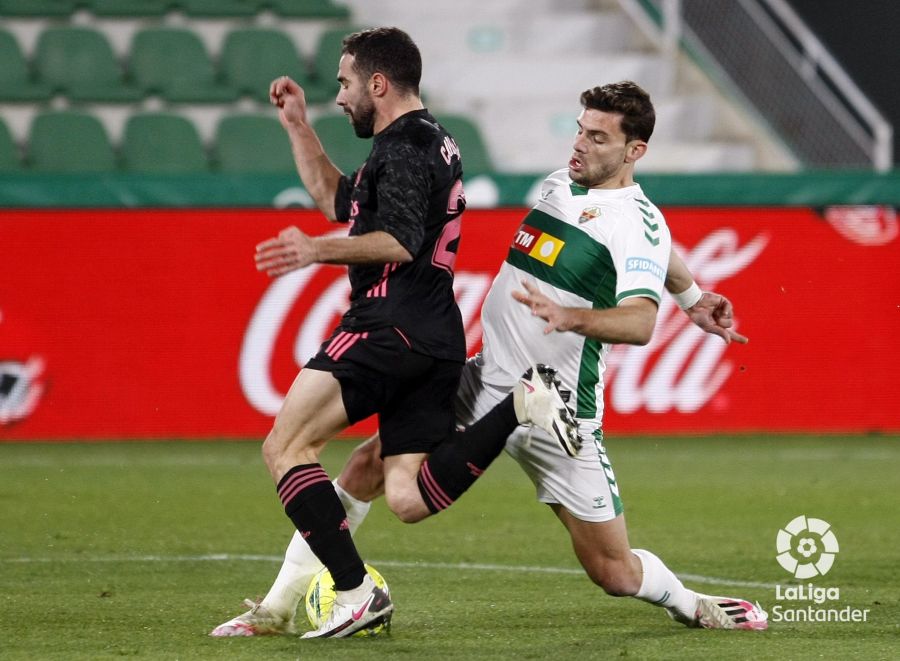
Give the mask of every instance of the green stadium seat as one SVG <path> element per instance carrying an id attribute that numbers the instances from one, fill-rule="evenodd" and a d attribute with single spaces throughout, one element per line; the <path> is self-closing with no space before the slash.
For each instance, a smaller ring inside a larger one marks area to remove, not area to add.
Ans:
<path id="1" fill-rule="evenodd" d="M 242 95 L 248 95 L 264 103 L 269 103 L 269 87 L 272 80 L 281 75 L 288 75 L 306 89 L 309 87 L 309 75 L 304 62 L 291 39 L 286 33 L 269 29 L 248 28 L 233 30 L 226 35 L 220 59 L 220 69 L 225 83 Z M 307 102 L 316 103 L 322 99 L 308 95 Z"/>
<path id="2" fill-rule="evenodd" d="M 0 173 L 10 173 L 20 171 L 22 166 L 18 148 L 13 139 L 5 122 L 0 119 Z"/>
<path id="3" fill-rule="evenodd" d="M 43 83 L 38 83 L 33 80 L 26 60 L 14 35 L 6 30 L 0 30 L 0 87 L 0 101 L 25 102 L 44 101 L 51 97 L 51 88 Z"/>
<path id="4" fill-rule="evenodd" d="M 480 131 L 475 123 L 465 116 L 448 114 L 437 117 L 438 122 L 451 134 L 459 147 L 462 157 L 464 175 L 468 177 L 491 172 L 493 168 L 491 160 Z"/>
<path id="5" fill-rule="evenodd" d="M 235 91 L 219 83 L 213 63 L 203 43 L 197 34 L 188 29 L 158 27 L 142 29 L 134 35 L 130 52 L 130 72 L 136 84 L 149 94 L 160 94 L 169 102 L 223 103 L 236 100 L 237 96 Z"/>
<path id="6" fill-rule="evenodd" d="M 105 129 L 99 119 L 89 114 L 73 111 L 51 111 L 36 116 L 31 124 L 26 163 L 36 172 L 88 172 L 93 173 L 114 171 L 116 167 L 114 152 Z"/>
<path id="7" fill-rule="evenodd" d="M 80 2 L 76 0 L 0 0 L 0 15 L 11 16 L 44 17 L 58 17 L 70 15 Z"/>
<path id="8" fill-rule="evenodd" d="M 310 90 L 319 96 L 332 99 L 336 97 L 338 90 L 338 84 L 336 80 L 339 63 L 341 56 L 343 38 L 357 29 L 348 27 L 329 29 L 321 34 L 318 42 L 314 58 Z"/>
<path id="9" fill-rule="evenodd" d="M 231 115 L 222 118 L 217 125 L 214 154 L 214 163 L 217 169 L 222 172 L 269 173 L 295 173 L 296 169 L 293 158 L 289 138 L 277 118 L 261 115 Z"/>
<path id="10" fill-rule="evenodd" d="M 350 12 L 347 7 L 328 0 L 268 0 L 268 2 L 263 3 L 271 6 L 274 11 L 281 16 L 307 18 L 337 18 L 344 19 L 349 18 Z"/>
<path id="11" fill-rule="evenodd" d="M 195 125 L 188 118 L 168 113 L 142 113 L 130 116 L 126 123 L 121 148 L 122 166 L 125 171 L 140 173 L 171 173 L 175 174 L 203 172 L 208 171 L 208 162 L 205 151 Z"/>
<path id="12" fill-rule="evenodd" d="M 123 82 L 123 72 L 105 36 L 97 30 L 80 27 L 58 27 L 47 29 L 40 33 L 35 52 L 34 63 L 38 79 L 51 87 L 54 91 L 64 93 L 74 101 L 133 102 L 143 97 L 141 90 Z"/>
<path id="13" fill-rule="evenodd" d="M 372 146 L 371 140 L 358 139 L 346 115 L 324 115 L 313 120 L 312 126 L 318 135 L 329 157 L 344 174 L 349 174 L 359 168 L 368 157 Z"/>
<path id="14" fill-rule="evenodd" d="M 200 17 L 248 17 L 255 16 L 260 10 L 260 0 L 180 0 L 178 3 L 189 16 Z"/>
<path id="15" fill-rule="evenodd" d="M 95 16 L 104 16 L 123 18 L 133 17 L 137 18 L 162 16 L 176 5 L 175 0 L 89 0 L 88 7 Z"/>

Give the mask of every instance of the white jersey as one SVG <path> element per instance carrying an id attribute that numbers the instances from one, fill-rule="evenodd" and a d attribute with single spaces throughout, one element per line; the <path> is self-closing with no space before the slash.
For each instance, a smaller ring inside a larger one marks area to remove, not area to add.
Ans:
<path id="1" fill-rule="evenodd" d="M 557 368 L 563 387 L 572 390 L 570 403 L 579 419 L 601 422 L 603 407 L 603 374 L 609 346 L 573 332 L 544 334 L 545 321 L 532 315 L 529 309 L 512 298 L 512 290 L 524 291 L 522 280 L 535 284 L 542 293 L 565 307 L 612 308 L 627 298 L 642 296 L 660 303 L 670 253 L 671 237 L 661 212 L 649 201 L 637 184 L 621 189 L 587 189 L 572 182 L 565 168 L 549 175 L 543 184 L 539 203 L 528 213 L 515 235 L 507 257 L 491 287 L 482 309 L 483 351 L 482 381 L 500 388 L 511 388 L 526 368 L 536 361 Z"/>

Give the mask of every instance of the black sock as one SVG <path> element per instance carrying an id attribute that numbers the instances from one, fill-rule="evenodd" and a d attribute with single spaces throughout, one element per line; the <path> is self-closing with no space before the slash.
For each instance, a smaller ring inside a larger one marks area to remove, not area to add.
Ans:
<path id="1" fill-rule="evenodd" d="M 315 554 L 331 573 L 337 590 L 348 590 L 359 586 L 363 581 L 366 571 L 350 535 L 346 512 L 330 480 L 319 463 L 294 466 L 286 473 L 277 486 L 277 491 L 286 513 Z"/>
<path id="2" fill-rule="evenodd" d="M 417 479 L 419 489 L 425 503 L 433 514 L 447 508 L 466 491 L 502 451 L 508 437 L 519 424 L 513 404 L 513 396 L 509 395 L 483 417 L 464 430 L 455 432 L 450 440 L 443 442 L 422 464 Z"/>

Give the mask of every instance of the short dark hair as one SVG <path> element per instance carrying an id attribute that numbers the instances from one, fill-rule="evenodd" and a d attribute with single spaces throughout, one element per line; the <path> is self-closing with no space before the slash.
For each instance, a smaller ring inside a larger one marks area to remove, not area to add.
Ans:
<path id="1" fill-rule="evenodd" d="M 651 138 L 655 124 L 655 111 L 648 93 L 635 83 L 631 81 L 622 81 L 588 89 L 581 94 L 581 105 L 586 109 L 593 109 L 622 115 L 621 126 L 627 141 L 638 139 L 646 142 Z"/>
<path id="2" fill-rule="evenodd" d="M 384 74 L 394 85 L 407 93 L 418 95 L 422 69 L 421 55 L 417 46 L 406 32 L 394 27 L 382 27 L 360 31 L 346 36 L 342 43 L 342 55 L 351 55 L 355 57 L 354 68 L 365 80 L 377 72 Z"/>

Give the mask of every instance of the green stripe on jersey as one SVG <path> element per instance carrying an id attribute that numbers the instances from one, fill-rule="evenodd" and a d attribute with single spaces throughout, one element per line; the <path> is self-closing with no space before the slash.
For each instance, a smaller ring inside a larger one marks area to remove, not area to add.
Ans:
<path id="1" fill-rule="evenodd" d="M 603 344 L 599 340 L 585 337 L 583 345 L 577 381 L 577 405 L 576 418 L 591 419 L 597 417 L 598 407 L 596 389 L 600 379 L 599 366 L 600 356 Z"/>
<path id="2" fill-rule="evenodd" d="M 616 304 L 627 298 L 641 296 L 650 298 L 659 304 L 661 304 L 661 297 L 656 291 L 645 288 L 639 288 L 635 289 L 629 290 L 620 293 L 616 298 Z"/>
<path id="3" fill-rule="evenodd" d="M 539 210 L 532 209 L 522 223 L 566 242 L 552 266 L 542 262 L 513 247 L 509 250 L 506 262 L 557 288 L 575 294 L 591 302 L 595 308 L 615 308 L 616 272 L 609 250 L 580 229 Z"/>

